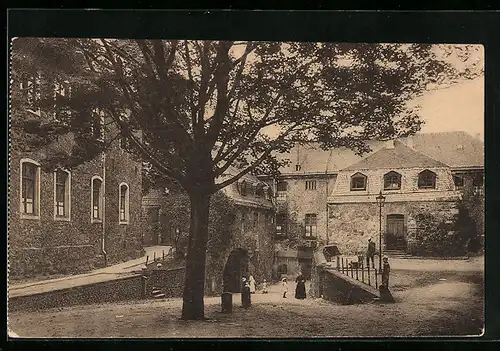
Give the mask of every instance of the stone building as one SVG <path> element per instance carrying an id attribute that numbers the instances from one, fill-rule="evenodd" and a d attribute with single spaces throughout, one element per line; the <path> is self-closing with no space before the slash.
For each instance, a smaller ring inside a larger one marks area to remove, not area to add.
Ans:
<path id="1" fill-rule="evenodd" d="M 238 181 L 226 187 L 212 196 L 210 212 L 209 237 L 206 266 L 206 294 L 219 294 L 222 290 L 238 292 L 240 288 L 241 277 L 251 273 L 259 283 L 264 279 L 271 280 L 273 271 L 274 255 L 275 212 L 272 197 L 272 191 L 268 185 L 251 175 L 246 175 Z M 145 235 L 154 240 L 153 244 L 157 242 L 175 247 L 177 251 L 187 249 L 187 238 L 189 231 L 189 197 L 185 194 L 170 194 L 162 189 L 152 189 L 143 199 L 143 213 L 145 225 L 148 229 Z"/>
<path id="2" fill-rule="evenodd" d="M 115 140 L 109 151 L 102 153 L 93 159 L 71 169 L 60 166 L 47 170 L 45 161 L 54 156 L 66 154 L 73 147 L 75 135 L 71 133 L 59 137 L 49 144 L 29 152 L 23 147 L 25 135 L 18 130 L 12 129 L 9 168 L 8 254 L 9 274 L 11 278 L 35 275 L 62 274 L 80 272 L 126 259 L 138 257 L 142 252 L 140 220 L 142 171 L 140 162 L 132 157 L 120 147 L 120 140 Z M 53 108 L 40 107 L 37 103 L 43 99 L 43 91 L 53 94 L 53 82 L 13 80 L 11 92 L 26 97 L 26 104 L 16 105 L 11 112 L 11 124 L 15 124 L 21 120 L 33 120 L 43 128 L 56 128 L 61 125 L 60 114 L 69 112 L 58 108 L 56 103 Z M 93 122 L 90 131 L 97 138 L 108 141 L 118 135 L 107 122 L 107 117 L 95 111 L 88 111 Z M 70 87 L 56 86 L 56 98 L 62 97 L 70 91 Z M 45 83 L 45 90 L 35 88 Z"/>
<path id="3" fill-rule="evenodd" d="M 261 175 L 261 179 L 274 187 L 276 195 L 277 211 L 276 271 L 294 274 L 299 270 L 308 275 L 313 259 L 313 251 L 326 245 L 337 245 L 342 254 L 355 254 L 366 249 L 366 242 L 370 236 L 378 243 L 380 220 L 376 196 L 382 191 L 385 198 L 382 216 L 383 249 L 410 250 L 417 224 L 415 219 L 418 213 L 432 213 L 444 221 L 452 221 L 457 212 L 457 200 L 466 193 L 482 194 L 484 174 L 484 146 L 482 141 L 463 132 L 444 133 L 419 134 L 393 141 L 369 141 L 370 153 L 360 156 L 345 148 L 322 150 L 316 145 L 298 145 L 289 152 L 279 156 L 290 161 L 288 166 L 282 168 L 278 180 Z"/>

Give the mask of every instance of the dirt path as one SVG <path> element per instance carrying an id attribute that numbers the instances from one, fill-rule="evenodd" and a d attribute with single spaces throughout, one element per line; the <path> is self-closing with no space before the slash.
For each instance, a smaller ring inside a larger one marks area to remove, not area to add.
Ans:
<path id="1" fill-rule="evenodd" d="M 233 295 L 233 314 L 220 314 L 220 298 L 206 298 L 206 310 L 207 321 L 182 321 L 178 319 L 182 306 L 182 299 L 146 301 L 131 303 L 85 306 L 31 313 L 13 313 L 9 315 L 9 328 L 22 337 L 95 337 L 114 338 L 118 337 L 133 338 L 190 338 L 195 337 L 236 338 L 240 337 L 253 338 L 340 337 L 378 337 L 456 335 L 480 334 L 482 324 L 482 292 L 477 282 L 455 274 L 454 278 L 447 276 L 446 280 L 430 279 L 429 284 L 394 292 L 397 304 L 376 304 L 341 306 L 318 299 L 297 300 L 293 298 L 282 299 L 279 286 L 272 286 L 269 294 L 252 294 L 252 307 L 248 310 L 240 308 L 240 295 Z"/>

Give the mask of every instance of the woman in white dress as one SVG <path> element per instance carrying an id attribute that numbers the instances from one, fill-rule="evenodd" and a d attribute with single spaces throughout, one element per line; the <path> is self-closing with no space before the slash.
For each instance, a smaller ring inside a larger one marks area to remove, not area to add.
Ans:
<path id="1" fill-rule="evenodd" d="M 249 277 L 250 293 L 252 294 L 256 292 L 256 282 L 253 276 L 254 275 L 250 275 Z"/>

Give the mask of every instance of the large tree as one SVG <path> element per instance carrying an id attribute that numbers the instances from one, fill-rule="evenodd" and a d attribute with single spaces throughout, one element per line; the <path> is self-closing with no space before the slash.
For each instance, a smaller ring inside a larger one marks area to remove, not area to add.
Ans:
<path id="1" fill-rule="evenodd" d="M 68 129 L 80 136 L 74 149 L 73 163 L 92 157 L 108 143 L 95 144 L 79 130 L 85 127 L 84 118 L 76 110 L 97 107 L 109 117 L 120 132 L 120 137 L 128 138 L 130 151 L 140 156 L 156 179 L 173 181 L 185 190 L 190 199 L 190 228 L 183 299 L 182 319 L 204 319 L 204 287 L 210 198 L 216 192 L 250 172 L 276 172 L 280 165 L 275 153 L 286 151 L 296 143 L 317 142 L 324 148 L 348 147 L 360 153 L 367 151 L 366 139 L 385 139 L 412 134 L 419 130 L 421 122 L 417 112 L 408 108 L 408 101 L 423 92 L 429 83 L 437 83 L 451 73 L 450 67 L 437 57 L 430 45 L 362 44 L 299 43 L 212 41 L 78 39 L 18 39 L 14 43 L 14 63 L 43 70 L 51 69 L 51 74 L 68 79 L 78 86 L 68 103 L 75 112 L 69 115 Z M 36 135 L 33 123 L 26 123 Z M 238 172 L 227 172 L 235 167 Z"/>

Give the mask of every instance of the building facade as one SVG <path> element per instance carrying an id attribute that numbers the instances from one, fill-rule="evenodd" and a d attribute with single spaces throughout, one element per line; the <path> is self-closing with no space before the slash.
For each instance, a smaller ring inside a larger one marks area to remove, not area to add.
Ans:
<path id="1" fill-rule="evenodd" d="M 361 157 L 346 148 L 323 150 L 316 145 L 297 145 L 290 152 L 279 156 L 290 161 L 288 166 L 282 168 L 278 180 L 264 176 L 260 177 L 275 188 L 277 208 L 276 222 L 277 226 L 276 245 L 277 271 L 295 274 L 300 270 L 307 275 L 313 260 L 312 251 L 331 245 L 336 245 L 342 254 L 365 253 L 368 237 L 378 243 L 381 232 L 383 250 L 398 250 L 411 252 L 416 239 L 417 219 L 419 214 L 430 213 L 446 224 L 456 220 L 459 200 L 469 194 L 483 195 L 484 173 L 484 146 L 482 141 L 463 132 L 420 134 L 392 141 L 368 141 L 371 151 Z M 385 199 L 384 206 L 381 211 L 376 199 L 381 191 Z"/>
<path id="2" fill-rule="evenodd" d="M 138 257 L 143 251 L 140 243 L 141 229 L 140 217 L 142 172 L 141 163 L 121 148 L 119 140 L 114 141 L 107 152 L 99 154 L 91 160 L 70 168 L 62 167 L 63 161 L 53 168 L 47 169 L 47 161 L 61 155 L 66 155 L 75 145 L 75 135 L 71 133 L 64 134 L 35 150 L 25 150 L 26 136 L 18 129 L 12 128 L 11 133 L 11 142 L 9 166 L 8 256 L 10 278 L 38 275 L 63 274 L 81 272 L 126 259 Z M 62 88 L 53 82 L 36 80 L 13 80 L 11 93 L 26 97 L 25 103 L 16 105 L 11 112 L 11 124 L 14 125 L 22 120 L 32 120 L 42 128 L 56 128 L 60 126 L 60 113 L 71 113 L 58 108 L 56 99 L 69 94 L 69 87 Z M 103 141 L 116 137 L 117 132 L 112 129 L 105 116 L 94 112 L 90 132 Z M 55 104 L 49 108 L 37 103 L 43 100 L 43 91 L 55 94 Z M 45 89 L 36 88 L 44 85 Z"/>
<path id="3" fill-rule="evenodd" d="M 273 275 L 273 265 L 275 257 L 274 241 L 275 227 L 275 209 L 272 197 L 272 192 L 268 185 L 251 175 L 246 175 L 238 181 L 226 187 L 212 196 L 210 211 L 209 236 L 206 263 L 206 294 L 218 294 L 224 291 L 239 292 L 242 276 L 252 274 L 259 283 L 264 279 L 270 280 Z M 152 189 L 143 198 L 143 213 L 146 230 L 145 235 L 149 241 L 146 245 L 159 243 L 172 246 L 178 251 L 186 252 L 189 232 L 189 215 L 190 209 L 189 198 L 185 193 L 170 194 L 163 189 Z"/>

